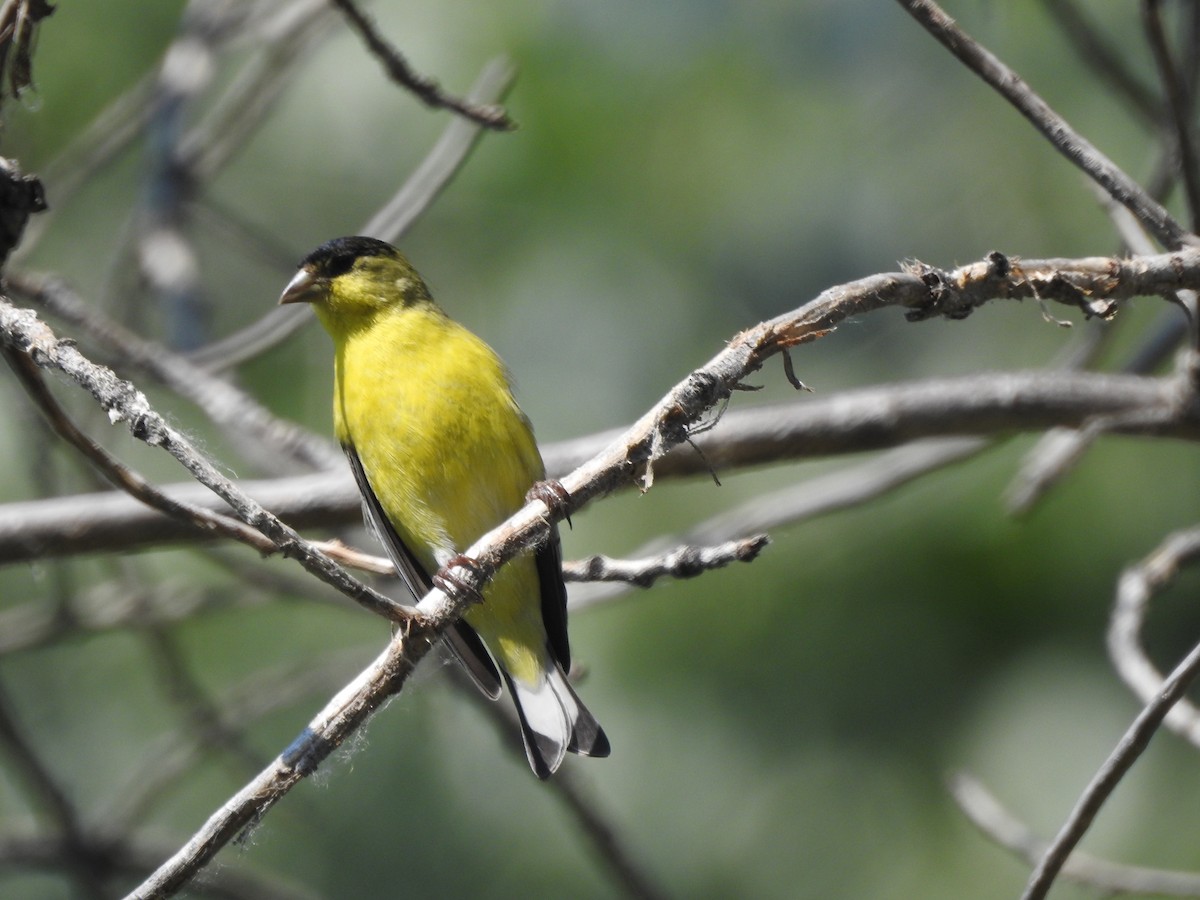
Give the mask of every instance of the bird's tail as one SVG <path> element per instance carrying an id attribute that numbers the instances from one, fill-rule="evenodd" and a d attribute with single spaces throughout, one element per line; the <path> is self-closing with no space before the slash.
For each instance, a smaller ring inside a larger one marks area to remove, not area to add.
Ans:
<path id="1" fill-rule="evenodd" d="M 528 685 L 504 673 L 516 707 L 529 763 L 535 774 L 542 779 L 549 777 L 560 765 L 567 751 L 594 757 L 607 757 L 611 747 L 603 730 L 575 693 L 557 663 L 551 662 L 536 685 Z"/>

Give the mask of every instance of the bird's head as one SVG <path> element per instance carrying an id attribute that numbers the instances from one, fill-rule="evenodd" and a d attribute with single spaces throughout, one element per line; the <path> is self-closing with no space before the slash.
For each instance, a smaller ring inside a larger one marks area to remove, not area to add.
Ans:
<path id="1" fill-rule="evenodd" d="M 303 259 L 297 272 L 278 299 L 280 304 L 310 302 L 325 327 L 332 332 L 347 332 L 366 325 L 379 313 L 391 309 L 399 309 L 432 302 L 427 287 L 408 261 L 396 248 L 385 242 L 368 237 L 341 237 L 323 244 Z"/>

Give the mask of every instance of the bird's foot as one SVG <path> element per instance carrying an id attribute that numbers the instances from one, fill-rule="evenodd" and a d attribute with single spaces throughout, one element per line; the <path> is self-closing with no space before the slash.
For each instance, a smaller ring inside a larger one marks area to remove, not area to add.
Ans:
<path id="1" fill-rule="evenodd" d="M 562 514 L 569 527 L 573 527 L 567 508 L 570 502 L 570 496 L 560 481 L 553 478 L 533 483 L 526 495 L 526 501 L 541 500 L 552 513 Z"/>
<path id="2" fill-rule="evenodd" d="M 472 604 L 484 602 L 480 589 L 455 573 L 454 568 L 461 568 L 471 573 L 478 582 L 482 577 L 482 566 L 474 558 L 459 554 L 448 560 L 431 578 L 433 585 L 448 595 L 457 594 L 466 596 Z"/>

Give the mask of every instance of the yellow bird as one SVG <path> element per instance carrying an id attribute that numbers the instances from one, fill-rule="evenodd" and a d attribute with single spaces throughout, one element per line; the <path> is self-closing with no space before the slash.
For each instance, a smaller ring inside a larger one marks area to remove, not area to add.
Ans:
<path id="1" fill-rule="evenodd" d="M 522 507 L 529 488 L 544 477 L 544 467 L 528 421 L 516 404 L 503 363 L 483 341 L 451 319 L 435 304 L 423 280 L 396 248 L 366 236 L 332 239 L 306 256 L 278 302 L 309 302 L 334 343 L 334 428 L 363 495 L 365 514 L 410 591 L 418 598 L 429 590 L 432 576 L 482 535 Z M 483 597 L 448 634 L 448 644 L 482 690 L 492 699 L 499 698 L 501 673 L 515 701 L 529 763 L 539 778 L 546 778 L 560 766 L 566 751 L 597 757 L 609 755 L 609 740 L 564 677 L 570 662 L 560 543 L 556 529 L 546 545 L 503 566 L 483 591 Z"/>

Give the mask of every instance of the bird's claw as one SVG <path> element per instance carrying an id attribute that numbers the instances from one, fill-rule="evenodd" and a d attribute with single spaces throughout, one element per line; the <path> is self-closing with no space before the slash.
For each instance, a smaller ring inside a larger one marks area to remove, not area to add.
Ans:
<path id="1" fill-rule="evenodd" d="M 479 562 L 473 558 L 460 554 L 447 561 L 431 578 L 433 585 L 446 594 L 459 594 L 469 597 L 472 603 L 483 603 L 483 597 L 481 592 L 474 584 L 463 579 L 453 571 L 457 567 L 471 572 L 476 579 L 482 578 L 482 568 Z"/>
<path id="2" fill-rule="evenodd" d="M 531 486 L 526 495 L 526 501 L 541 500 L 552 513 L 561 514 L 569 527 L 573 527 L 568 510 L 570 499 L 569 493 L 557 479 L 547 479 L 536 482 Z"/>

